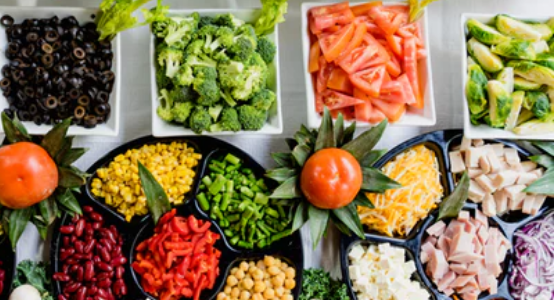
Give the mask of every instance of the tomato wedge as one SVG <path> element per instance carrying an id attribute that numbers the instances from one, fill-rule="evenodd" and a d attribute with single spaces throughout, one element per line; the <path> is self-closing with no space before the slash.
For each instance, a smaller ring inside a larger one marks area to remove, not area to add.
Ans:
<path id="1" fill-rule="evenodd" d="M 339 66 L 348 73 L 351 74 L 355 72 L 364 68 L 364 66 L 368 64 L 376 54 L 378 50 L 377 48 L 364 45 L 361 45 L 343 57 L 339 63 Z"/>
<path id="2" fill-rule="evenodd" d="M 389 47 L 392 51 L 393 53 L 399 57 L 402 57 L 403 54 L 402 49 L 402 38 L 398 36 L 394 35 L 386 35 L 385 37 Z"/>
<path id="3" fill-rule="evenodd" d="M 397 78 L 397 81 L 402 85 L 405 96 L 405 103 L 411 105 L 415 104 L 416 103 L 416 99 L 413 92 L 410 82 L 406 73 Z"/>
<path id="4" fill-rule="evenodd" d="M 312 45 L 310 49 L 309 60 L 309 65 L 308 69 L 310 74 L 319 70 L 320 48 L 319 44 L 316 40 Z"/>
<path id="5" fill-rule="evenodd" d="M 338 109 L 352 106 L 364 103 L 364 101 L 329 89 L 322 94 L 324 104 L 331 110 L 335 110 Z"/>
<path id="6" fill-rule="evenodd" d="M 387 48 L 389 55 L 390 59 L 386 64 L 386 69 L 389 74 L 394 77 L 398 77 L 401 73 L 402 72 L 401 67 L 401 65 L 397 57 L 388 49 Z"/>
<path id="7" fill-rule="evenodd" d="M 367 32 L 375 36 L 385 37 L 387 34 L 379 27 L 374 23 L 370 21 L 366 22 L 365 23 L 367 27 Z"/>
<path id="8" fill-rule="evenodd" d="M 380 110 L 387 117 L 390 122 L 396 122 L 402 117 L 406 110 L 406 104 L 402 103 L 398 103 L 390 102 L 384 100 L 378 99 L 373 99 L 372 102 L 375 108 Z"/>
<path id="9" fill-rule="evenodd" d="M 350 7 L 355 16 L 359 16 L 368 15 L 369 10 L 373 7 L 378 6 L 382 6 L 382 1 L 371 1 L 373 2 L 369 2 L 353 6 Z"/>
<path id="10" fill-rule="evenodd" d="M 410 105 L 420 109 L 424 107 L 424 104 L 420 89 L 418 78 L 417 62 L 417 58 L 416 37 L 409 37 L 404 40 L 404 50 L 403 69 L 407 76 L 411 86 L 416 102 Z"/>
<path id="11" fill-rule="evenodd" d="M 369 12 L 370 17 L 373 19 L 377 26 L 381 28 L 387 35 L 391 35 L 395 33 L 398 29 L 408 21 L 408 15 L 396 13 L 395 11 L 388 10 L 387 7 L 381 6 L 377 6 L 371 8 Z"/>
<path id="12" fill-rule="evenodd" d="M 345 26 L 341 29 L 335 33 L 323 34 L 319 37 L 319 41 L 320 47 L 328 63 L 336 59 L 347 45 L 353 36 L 355 27 L 353 23 L 350 24 Z"/>
<path id="13" fill-rule="evenodd" d="M 379 66 L 377 67 L 363 70 L 350 75 L 349 77 L 351 80 L 352 84 L 362 91 L 366 93 L 371 96 L 376 97 L 380 95 L 380 91 L 384 78 L 386 71 L 384 66 Z"/>
<path id="14" fill-rule="evenodd" d="M 383 121 L 386 117 L 381 111 L 373 107 L 371 102 L 372 98 L 367 95 L 363 92 L 355 88 L 354 93 L 354 98 L 365 100 L 363 104 L 356 105 L 354 108 L 355 112 L 355 118 L 357 121 L 361 121 L 370 123 L 375 124 Z"/>
<path id="15" fill-rule="evenodd" d="M 323 95 L 320 93 L 316 93 L 315 96 L 315 109 L 317 113 L 322 113 L 324 110 L 325 105 L 323 99 Z"/>
<path id="16" fill-rule="evenodd" d="M 343 2 L 330 5 L 326 5 L 322 6 L 314 7 L 309 10 L 309 13 L 314 16 L 322 16 L 330 14 L 349 9 L 349 3 L 350 2 L 347 1 Z"/>
<path id="17" fill-rule="evenodd" d="M 336 60 L 337 61 L 341 60 L 341 59 L 349 53 L 360 45 L 363 41 L 363 39 L 367 31 L 367 29 L 366 24 L 361 22 L 362 23 L 355 23 L 355 27 L 356 27 L 354 34 L 352 38 L 347 45 L 340 55 Z"/>
<path id="18" fill-rule="evenodd" d="M 316 90 L 319 94 L 325 91 L 329 77 L 334 67 L 332 64 L 328 64 L 323 56 L 321 56 L 319 60 L 319 64 L 320 68 L 317 77 L 316 86 Z"/>
<path id="19" fill-rule="evenodd" d="M 381 91 L 378 98 L 385 101 L 389 102 L 398 103 L 406 103 L 406 97 L 404 87 L 397 81 L 392 81 L 384 85 L 384 87 Z"/>
<path id="20" fill-rule="evenodd" d="M 424 45 L 422 41 L 420 26 L 418 23 L 412 23 L 401 27 L 397 32 L 397 34 L 401 37 L 405 39 L 411 37 L 411 36 L 416 38 L 416 46 L 419 48 L 424 48 Z"/>
<path id="21" fill-rule="evenodd" d="M 320 16 L 314 16 L 313 14 L 314 20 L 314 25 L 317 30 L 324 30 L 327 28 L 337 25 L 343 25 L 351 23 L 354 20 L 355 16 L 350 9 L 345 9 L 347 10 L 340 11 L 333 13 Z"/>
<path id="22" fill-rule="evenodd" d="M 417 52 L 417 60 L 419 60 L 427 58 L 427 53 L 426 49 L 422 48 L 419 48 Z"/>
<path id="23" fill-rule="evenodd" d="M 335 90 L 349 94 L 353 94 L 353 86 L 349 78 L 349 75 L 342 69 L 337 67 L 332 70 L 327 82 L 327 87 L 331 89 Z"/>

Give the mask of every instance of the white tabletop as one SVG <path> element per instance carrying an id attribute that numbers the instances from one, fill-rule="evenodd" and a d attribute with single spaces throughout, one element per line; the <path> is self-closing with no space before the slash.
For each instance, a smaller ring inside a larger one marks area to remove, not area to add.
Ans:
<path id="1" fill-rule="evenodd" d="M 462 96 L 461 60 L 460 17 L 462 12 L 485 13 L 505 13 L 523 16 L 530 15 L 552 15 L 554 11 L 554 0 L 443 0 L 430 5 L 428 13 L 433 78 L 437 117 L 437 125 L 425 128 L 395 127 L 388 128 L 378 147 L 390 148 L 414 136 L 433 130 L 455 128 L 462 128 L 463 124 L 461 94 Z M 110 150 L 128 141 L 151 133 L 151 107 L 149 75 L 149 34 L 147 26 L 124 32 L 121 37 L 122 45 L 122 61 L 121 98 L 122 102 L 121 125 L 119 136 L 114 138 L 98 137 L 80 137 L 75 139 L 76 145 L 90 148 L 89 152 L 77 162 L 78 167 L 85 169 Z M 300 28 L 300 0 L 290 0 L 286 23 L 281 24 L 279 29 L 282 91 L 282 106 L 284 117 L 284 131 L 282 135 L 271 136 L 233 137 L 224 137 L 225 140 L 240 147 L 249 153 L 265 167 L 273 166 L 269 153 L 287 150 L 283 138 L 292 136 L 302 123 L 306 121 L 306 109 L 304 75 L 302 60 L 301 35 L 304 30 Z M 303 228 L 305 256 L 305 267 L 324 267 L 335 275 L 339 275 L 338 250 L 338 234 L 334 230 L 314 251 L 308 239 L 307 228 Z M 175 8 L 239 8 L 260 7 L 259 0 L 164 0 L 165 4 Z M 48 258 L 48 254 L 43 249 L 48 247 L 40 241 L 37 231 L 29 225 L 18 244 L 18 260 Z M 96 7 L 102 0 L 0 0 L 0 5 L 55 6 L 71 6 Z M 156 1 L 152 1 L 150 6 L 154 6 Z"/>

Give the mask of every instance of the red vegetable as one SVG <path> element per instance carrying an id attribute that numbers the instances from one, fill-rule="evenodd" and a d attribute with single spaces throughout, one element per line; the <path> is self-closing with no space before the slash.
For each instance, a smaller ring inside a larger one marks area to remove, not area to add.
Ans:
<path id="1" fill-rule="evenodd" d="M 141 285 L 146 292 L 162 300 L 178 299 L 184 297 L 198 300 L 202 291 L 206 289 L 212 289 L 219 274 L 219 260 L 222 253 L 213 246 L 220 237 L 220 235 L 209 230 L 211 222 L 199 220 L 192 215 L 188 217 L 176 216 L 176 209 L 172 211 L 164 215 L 156 227 L 153 236 L 139 244 L 136 248 L 137 253 L 132 267 L 141 277 Z"/>

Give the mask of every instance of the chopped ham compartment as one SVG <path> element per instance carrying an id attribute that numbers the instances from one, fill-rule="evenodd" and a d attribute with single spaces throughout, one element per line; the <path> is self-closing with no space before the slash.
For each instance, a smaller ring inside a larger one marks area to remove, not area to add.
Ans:
<path id="1" fill-rule="evenodd" d="M 455 176 L 466 171 L 471 179 L 469 193 L 469 199 L 476 203 L 481 203 L 483 213 L 487 216 L 501 215 L 511 211 L 521 211 L 526 214 L 535 215 L 542 207 L 547 197 L 541 195 L 527 194 L 523 192 L 525 188 L 543 175 L 544 169 L 532 161 L 521 161 L 517 150 L 500 143 L 492 144 L 487 144 L 482 140 L 470 140 L 463 137 L 461 145 L 449 153 L 451 170 Z"/>
<path id="2" fill-rule="evenodd" d="M 490 227 L 486 216 L 479 210 L 475 210 L 475 217 L 471 216 L 469 211 L 462 210 L 456 219 L 452 220 L 447 224 L 443 221 L 437 222 L 425 230 L 427 235 L 420 249 L 420 258 L 425 267 L 425 272 L 436 285 L 438 290 L 448 296 L 457 293 L 464 300 L 476 300 L 480 293 L 486 291 L 491 294 L 497 293 L 497 279 L 503 271 L 501 266 L 511 245 L 509 241 L 498 228 Z"/>

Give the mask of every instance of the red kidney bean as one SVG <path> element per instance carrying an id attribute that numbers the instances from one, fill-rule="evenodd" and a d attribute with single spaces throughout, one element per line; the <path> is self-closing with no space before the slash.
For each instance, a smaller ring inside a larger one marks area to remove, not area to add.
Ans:
<path id="1" fill-rule="evenodd" d="M 127 259 L 125 257 L 121 256 L 118 257 L 113 259 L 112 261 L 112 265 L 115 266 L 119 266 L 123 265 L 127 263 Z"/>
<path id="2" fill-rule="evenodd" d="M 100 229 L 102 225 L 101 222 L 95 222 L 92 224 L 92 228 L 95 230 L 96 230 Z"/>
<path id="3" fill-rule="evenodd" d="M 108 263 L 111 261 L 111 256 L 109 252 L 106 248 L 101 248 L 99 251 L 100 256 L 102 260 Z"/>
<path id="4" fill-rule="evenodd" d="M 76 272 L 76 280 L 79 282 L 83 282 L 84 278 L 84 270 L 82 266 L 79 266 L 79 267 Z"/>
<path id="5" fill-rule="evenodd" d="M 112 243 L 107 239 L 101 239 L 100 242 L 103 246 L 104 247 L 110 252 L 113 250 Z"/>
<path id="6" fill-rule="evenodd" d="M 124 275 L 125 270 L 123 266 L 118 266 L 117 268 L 116 266 L 115 273 L 115 277 L 118 279 L 122 279 L 123 277 L 123 273 Z"/>
<path id="7" fill-rule="evenodd" d="M 75 242 L 74 246 L 77 253 L 84 253 L 84 247 L 85 243 L 81 241 L 79 240 Z"/>
<path id="8" fill-rule="evenodd" d="M 96 268 L 97 267 L 101 270 L 108 272 L 113 271 L 113 267 L 111 265 L 104 262 L 100 262 L 96 264 Z"/>
<path id="9" fill-rule="evenodd" d="M 112 281 L 110 279 L 106 278 L 107 279 L 104 279 L 98 282 L 97 285 L 100 288 L 108 288 L 112 286 Z"/>
<path id="10" fill-rule="evenodd" d="M 80 219 L 76 224 L 74 233 L 76 237 L 81 237 L 83 233 L 85 225 L 85 221 L 84 219 Z"/>
<path id="11" fill-rule="evenodd" d="M 65 261 L 66 259 L 70 257 L 75 253 L 75 249 L 71 248 L 67 249 L 61 249 L 65 251 L 61 251 L 60 255 L 60 259 L 61 261 Z"/>
<path id="12" fill-rule="evenodd" d="M 89 214 L 89 218 L 96 222 L 101 222 L 103 221 L 103 217 L 99 214 L 95 212 L 92 212 Z"/>
<path id="13" fill-rule="evenodd" d="M 61 226 L 60 228 L 60 232 L 63 234 L 72 234 L 74 231 L 75 227 L 72 225 L 67 225 L 65 226 Z"/>
<path id="14" fill-rule="evenodd" d="M 78 282 L 72 282 L 68 284 L 67 284 L 64 289 L 63 288 L 64 293 L 70 293 L 68 294 L 75 293 L 81 286 L 82 285 Z"/>
<path id="15" fill-rule="evenodd" d="M 92 287 L 89 287 L 87 294 L 90 296 L 92 296 L 96 295 L 98 291 L 98 287 L 94 286 L 90 286 Z"/>
<path id="16" fill-rule="evenodd" d="M 57 281 L 64 282 L 68 282 L 70 279 L 69 275 L 68 275 L 64 273 L 56 273 L 53 275 L 53 279 Z"/>
<path id="17" fill-rule="evenodd" d="M 90 281 L 94 276 L 94 265 L 92 261 L 88 261 L 85 263 L 84 274 L 84 280 L 86 281 Z"/>
<path id="18" fill-rule="evenodd" d="M 57 299 L 60 300 L 67 300 L 69 299 L 65 296 L 61 294 L 59 294 Z"/>
<path id="19" fill-rule="evenodd" d="M 84 208 L 83 206 L 83 210 L 85 213 L 89 213 L 93 212 L 93 208 L 90 206 L 85 206 Z"/>
<path id="20" fill-rule="evenodd" d="M 85 300 L 85 299 L 87 292 L 87 287 L 83 286 L 81 287 L 80 287 L 76 294 L 75 299 L 78 300 Z"/>

